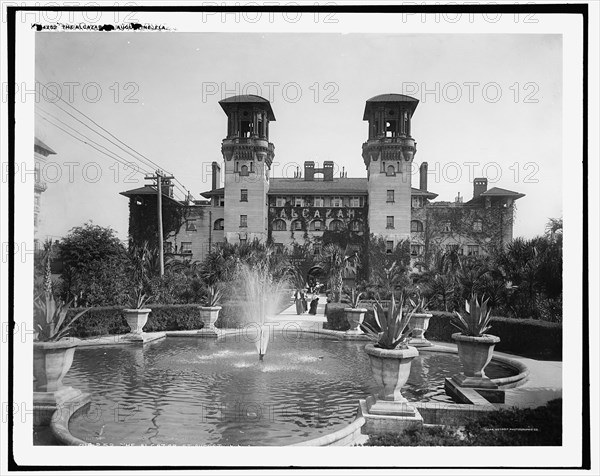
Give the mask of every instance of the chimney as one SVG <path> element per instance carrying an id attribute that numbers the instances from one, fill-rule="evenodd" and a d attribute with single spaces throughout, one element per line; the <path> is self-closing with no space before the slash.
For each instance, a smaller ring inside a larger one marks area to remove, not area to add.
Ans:
<path id="1" fill-rule="evenodd" d="M 214 190 L 220 188 L 220 173 L 221 169 L 217 162 L 213 160 L 212 165 L 212 190 Z"/>
<path id="2" fill-rule="evenodd" d="M 482 193 L 487 191 L 487 186 L 488 182 L 487 178 L 475 178 L 473 184 L 473 198 L 475 198 L 479 197 Z"/>
<path id="3" fill-rule="evenodd" d="M 324 161 L 323 166 L 323 180 L 326 181 L 333 181 L 334 165 L 333 161 Z"/>
<path id="4" fill-rule="evenodd" d="M 314 161 L 305 161 L 304 164 L 304 176 L 305 181 L 313 181 L 314 179 L 314 171 L 315 165 Z"/>
<path id="5" fill-rule="evenodd" d="M 427 182 L 428 164 L 427 162 L 423 162 L 420 166 L 420 190 L 425 191 L 427 191 Z"/>

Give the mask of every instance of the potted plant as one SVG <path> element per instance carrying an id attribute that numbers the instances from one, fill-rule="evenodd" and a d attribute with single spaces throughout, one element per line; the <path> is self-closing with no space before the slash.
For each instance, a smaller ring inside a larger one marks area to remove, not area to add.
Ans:
<path id="1" fill-rule="evenodd" d="M 465 301 L 465 310 L 464 317 L 456 311 L 451 323 L 461 331 L 453 334 L 452 338 L 457 342 L 458 352 L 463 368 L 463 373 L 453 377 L 454 382 L 463 387 L 473 387 L 494 388 L 498 387 L 485 374 L 484 370 L 492 358 L 495 345 L 500 341 L 500 337 L 484 333 L 490 329 L 491 311 L 488 307 L 488 299 L 483 300 L 480 305 L 476 294 L 472 294 L 470 302 Z"/>
<path id="2" fill-rule="evenodd" d="M 145 307 L 150 298 L 143 291 L 143 287 L 140 285 L 134 289 L 133 295 L 130 295 L 130 308 L 125 308 L 123 312 L 131 331 L 130 334 L 137 336 L 141 335 L 143 332 L 143 328 L 147 322 L 151 309 Z"/>
<path id="3" fill-rule="evenodd" d="M 367 334 L 376 341 L 375 345 L 371 343 L 365 346 L 365 350 L 369 357 L 372 372 L 375 380 L 381 389 L 377 397 L 383 400 L 404 403 L 408 401 L 401 395 L 401 389 L 409 377 L 412 360 L 418 356 L 418 349 L 408 346 L 409 333 L 407 329 L 413 312 L 405 313 L 403 299 L 397 304 L 393 292 L 387 312 L 378 299 L 374 307 L 374 316 L 379 329 L 373 327 L 365 322 L 364 326 L 367 330 Z"/>
<path id="4" fill-rule="evenodd" d="M 367 308 L 359 307 L 363 293 L 358 291 L 356 288 L 352 288 L 347 296 L 350 306 L 344 309 L 346 319 L 351 329 L 345 332 L 348 334 L 364 334 L 360 327 L 363 322 Z"/>
<path id="5" fill-rule="evenodd" d="M 46 291 L 43 297 L 37 297 L 34 302 L 34 404 L 54 404 L 59 400 L 64 400 L 75 391 L 71 387 L 63 387 L 62 380 L 71 367 L 77 344 L 77 339 L 66 339 L 67 335 L 73 323 L 88 311 L 87 309 L 67 318 L 71 303 L 56 302 L 51 291 Z"/>
<path id="6" fill-rule="evenodd" d="M 202 303 L 203 304 L 200 308 L 200 317 L 204 325 L 202 329 L 215 330 L 215 323 L 219 316 L 219 312 L 222 308 L 219 305 L 222 295 L 222 288 L 218 285 L 212 285 L 206 286 Z"/>
<path id="7" fill-rule="evenodd" d="M 413 308 L 412 315 L 409 325 L 411 335 L 410 344 L 416 347 L 425 347 L 433 345 L 424 336 L 424 334 L 428 329 L 430 318 L 433 316 L 427 310 L 428 301 L 418 293 L 415 299 L 408 299 Z"/>

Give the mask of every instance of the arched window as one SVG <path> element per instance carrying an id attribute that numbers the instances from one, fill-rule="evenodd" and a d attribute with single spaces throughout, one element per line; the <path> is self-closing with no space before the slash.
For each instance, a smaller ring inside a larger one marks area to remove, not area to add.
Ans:
<path id="1" fill-rule="evenodd" d="M 284 220 L 280 219 L 277 219 L 273 221 L 272 226 L 273 231 L 286 231 L 286 223 Z"/>
<path id="2" fill-rule="evenodd" d="M 322 221 L 317 219 L 318 220 L 313 220 L 310 224 L 309 229 L 312 231 L 320 231 L 323 229 L 323 225 Z"/>
<path id="3" fill-rule="evenodd" d="M 248 168 L 246 165 L 242 165 L 240 169 L 240 176 L 247 176 L 249 175 Z"/>
<path id="4" fill-rule="evenodd" d="M 304 230 L 304 222 L 301 220 L 293 220 L 291 224 L 291 230 L 296 231 L 300 231 Z"/>
<path id="5" fill-rule="evenodd" d="M 362 232 L 363 230 L 362 223 L 358 220 L 354 220 L 350 222 L 349 227 L 350 231 L 357 232 Z"/>
<path id="6" fill-rule="evenodd" d="M 213 229 L 216 230 L 224 230 L 224 219 L 219 219 L 215 220 Z"/>
<path id="7" fill-rule="evenodd" d="M 344 229 L 344 223 L 340 220 L 335 219 L 331 221 L 329 225 L 329 230 L 334 231 L 340 231 Z"/>
<path id="8" fill-rule="evenodd" d="M 412 220 L 411 223 L 411 232 L 423 232 L 423 225 L 421 221 L 416 220 Z"/>
<path id="9" fill-rule="evenodd" d="M 396 173 L 395 168 L 393 165 L 389 165 L 386 170 L 386 175 L 389 176 L 394 176 Z"/>

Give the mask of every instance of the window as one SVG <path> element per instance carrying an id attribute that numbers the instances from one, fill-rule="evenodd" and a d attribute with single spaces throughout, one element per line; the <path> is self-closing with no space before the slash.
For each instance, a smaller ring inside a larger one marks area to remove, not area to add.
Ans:
<path id="1" fill-rule="evenodd" d="M 458 244 L 449 244 L 445 245 L 445 250 L 447 253 L 451 253 L 453 252 L 458 253 L 462 251 L 462 250 Z"/>
<path id="2" fill-rule="evenodd" d="M 299 207 L 303 207 L 304 205 L 304 201 L 303 197 L 295 197 L 294 200 L 294 206 Z"/>
<path id="3" fill-rule="evenodd" d="M 224 230 L 224 219 L 219 219 L 215 220 L 213 229 L 216 230 Z"/>
<path id="4" fill-rule="evenodd" d="M 451 223 L 449 222 L 444 222 L 442 225 L 442 232 L 446 233 L 450 233 L 452 231 L 451 227 Z"/>
<path id="5" fill-rule="evenodd" d="M 283 243 L 275 243 L 274 246 L 275 253 L 279 254 L 283 254 L 284 248 Z"/>
<path id="6" fill-rule="evenodd" d="M 331 206 L 334 207 L 341 207 L 343 206 L 343 202 L 341 197 L 332 197 L 331 200 Z"/>
<path id="7" fill-rule="evenodd" d="M 394 242 L 392 241 L 386 241 L 386 254 L 390 254 L 393 252 L 394 248 Z"/>
<path id="8" fill-rule="evenodd" d="M 411 232 L 423 232 L 423 223 L 417 220 L 412 220 L 411 223 Z"/>
<path id="9" fill-rule="evenodd" d="M 479 245 L 468 245 L 467 248 L 467 255 L 470 256 L 479 256 Z"/>
<path id="10" fill-rule="evenodd" d="M 423 252 L 423 246 L 421 245 L 412 245 L 411 243 L 411 256 L 421 256 Z"/>
<path id="11" fill-rule="evenodd" d="M 240 215 L 240 227 L 247 227 L 247 215 Z"/>
<path id="12" fill-rule="evenodd" d="M 319 244 L 314 244 L 313 247 L 313 255 L 320 255 L 321 253 L 321 245 Z"/>
<path id="13" fill-rule="evenodd" d="M 197 231 L 196 225 L 195 222 L 197 220 L 187 220 L 186 223 L 186 231 Z"/>
<path id="14" fill-rule="evenodd" d="M 311 231 L 321 231 L 322 229 L 322 224 L 321 220 L 315 220 L 311 222 L 310 227 L 309 227 Z"/>
<path id="15" fill-rule="evenodd" d="M 476 232 L 482 232 L 483 229 L 482 222 L 481 220 L 475 220 L 473 223 L 473 231 Z"/>
<path id="16" fill-rule="evenodd" d="M 413 197 L 412 200 L 412 207 L 415 208 L 421 208 L 423 205 L 422 197 Z"/>
<path id="17" fill-rule="evenodd" d="M 181 254 L 192 254 L 192 242 L 182 242 L 180 248 Z"/>
<path id="18" fill-rule="evenodd" d="M 334 231 L 339 231 L 343 230 L 344 226 L 343 222 L 340 220 L 334 219 L 336 220 L 332 220 L 329 226 L 329 230 Z"/>
<path id="19" fill-rule="evenodd" d="M 286 223 L 284 220 L 280 219 L 277 219 L 273 221 L 273 231 L 286 231 Z"/>
<path id="20" fill-rule="evenodd" d="M 240 176 L 248 176 L 249 174 L 248 167 L 246 165 L 242 165 L 240 169 Z"/>
<path id="21" fill-rule="evenodd" d="M 324 205 L 324 201 L 323 197 L 315 197 L 314 199 L 313 206 L 316 207 L 323 207 Z"/>
<path id="22" fill-rule="evenodd" d="M 241 189 L 241 194 L 240 201 L 245 202 L 249 201 L 248 200 L 248 190 L 246 189 Z"/>
<path id="23" fill-rule="evenodd" d="M 276 197 L 276 206 L 279 207 L 284 207 L 286 203 L 286 201 L 285 197 Z"/>
<path id="24" fill-rule="evenodd" d="M 292 224 L 292 225 L 293 230 L 300 231 L 298 230 L 303 230 L 303 222 L 300 220 L 295 220 Z"/>
<path id="25" fill-rule="evenodd" d="M 386 175 L 389 176 L 395 176 L 396 174 L 395 168 L 393 165 L 389 165 L 386 170 Z"/>
<path id="26" fill-rule="evenodd" d="M 387 216 L 386 219 L 386 228 L 389 229 L 394 229 L 394 216 Z"/>
<path id="27" fill-rule="evenodd" d="M 361 206 L 361 198 L 359 197 L 351 197 L 350 200 L 350 207 L 357 208 Z"/>
<path id="28" fill-rule="evenodd" d="M 389 203 L 393 203 L 395 200 L 394 190 L 387 190 L 387 195 L 386 202 Z"/>
<path id="29" fill-rule="evenodd" d="M 219 201 L 219 205 L 220 207 L 224 207 L 225 201 L 224 197 L 222 198 L 220 198 Z"/>
<path id="30" fill-rule="evenodd" d="M 362 230 L 362 224 L 360 221 L 356 220 L 355 220 L 351 222 L 349 227 L 351 231 L 356 232 L 361 232 Z"/>

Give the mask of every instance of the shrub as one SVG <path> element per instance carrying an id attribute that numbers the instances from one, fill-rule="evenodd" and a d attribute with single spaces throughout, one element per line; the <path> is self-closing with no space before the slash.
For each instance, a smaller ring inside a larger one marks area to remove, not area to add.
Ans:
<path id="1" fill-rule="evenodd" d="M 550 401 L 546 406 L 530 409 L 520 409 L 516 408 L 494 411 L 467 423 L 462 432 L 446 427 L 435 426 L 415 427 L 410 428 L 399 434 L 389 434 L 370 437 L 365 446 L 520 446 L 562 446 L 562 399 Z"/>
<path id="2" fill-rule="evenodd" d="M 534 358 L 550 360 L 562 360 L 562 325 L 533 319 L 520 319 L 500 317 L 492 317 L 489 333 L 500 337 L 501 342 L 496 345 L 495 349 L 502 352 L 507 352 Z M 431 311 L 432 316 L 426 336 L 431 340 L 449 342 L 453 342 L 451 335 L 457 331 L 450 323 L 453 314 L 439 311 Z"/>
<path id="3" fill-rule="evenodd" d="M 129 333 L 130 329 L 124 317 L 122 307 L 98 307 L 89 309 L 87 313 L 74 323 L 69 336 L 80 338 L 107 335 L 116 335 Z M 143 331 L 150 332 L 176 330 L 186 330 L 201 329 L 203 325 L 199 312 L 199 305 L 193 304 L 187 305 L 154 305 Z M 76 313 L 82 309 L 71 309 L 68 313 Z"/>
<path id="4" fill-rule="evenodd" d="M 388 434 L 377 436 L 370 436 L 365 446 L 463 446 L 468 445 L 455 430 L 444 427 L 434 426 L 428 426 L 420 428 L 416 427 L 410 427 L 400 434 Z"/>

